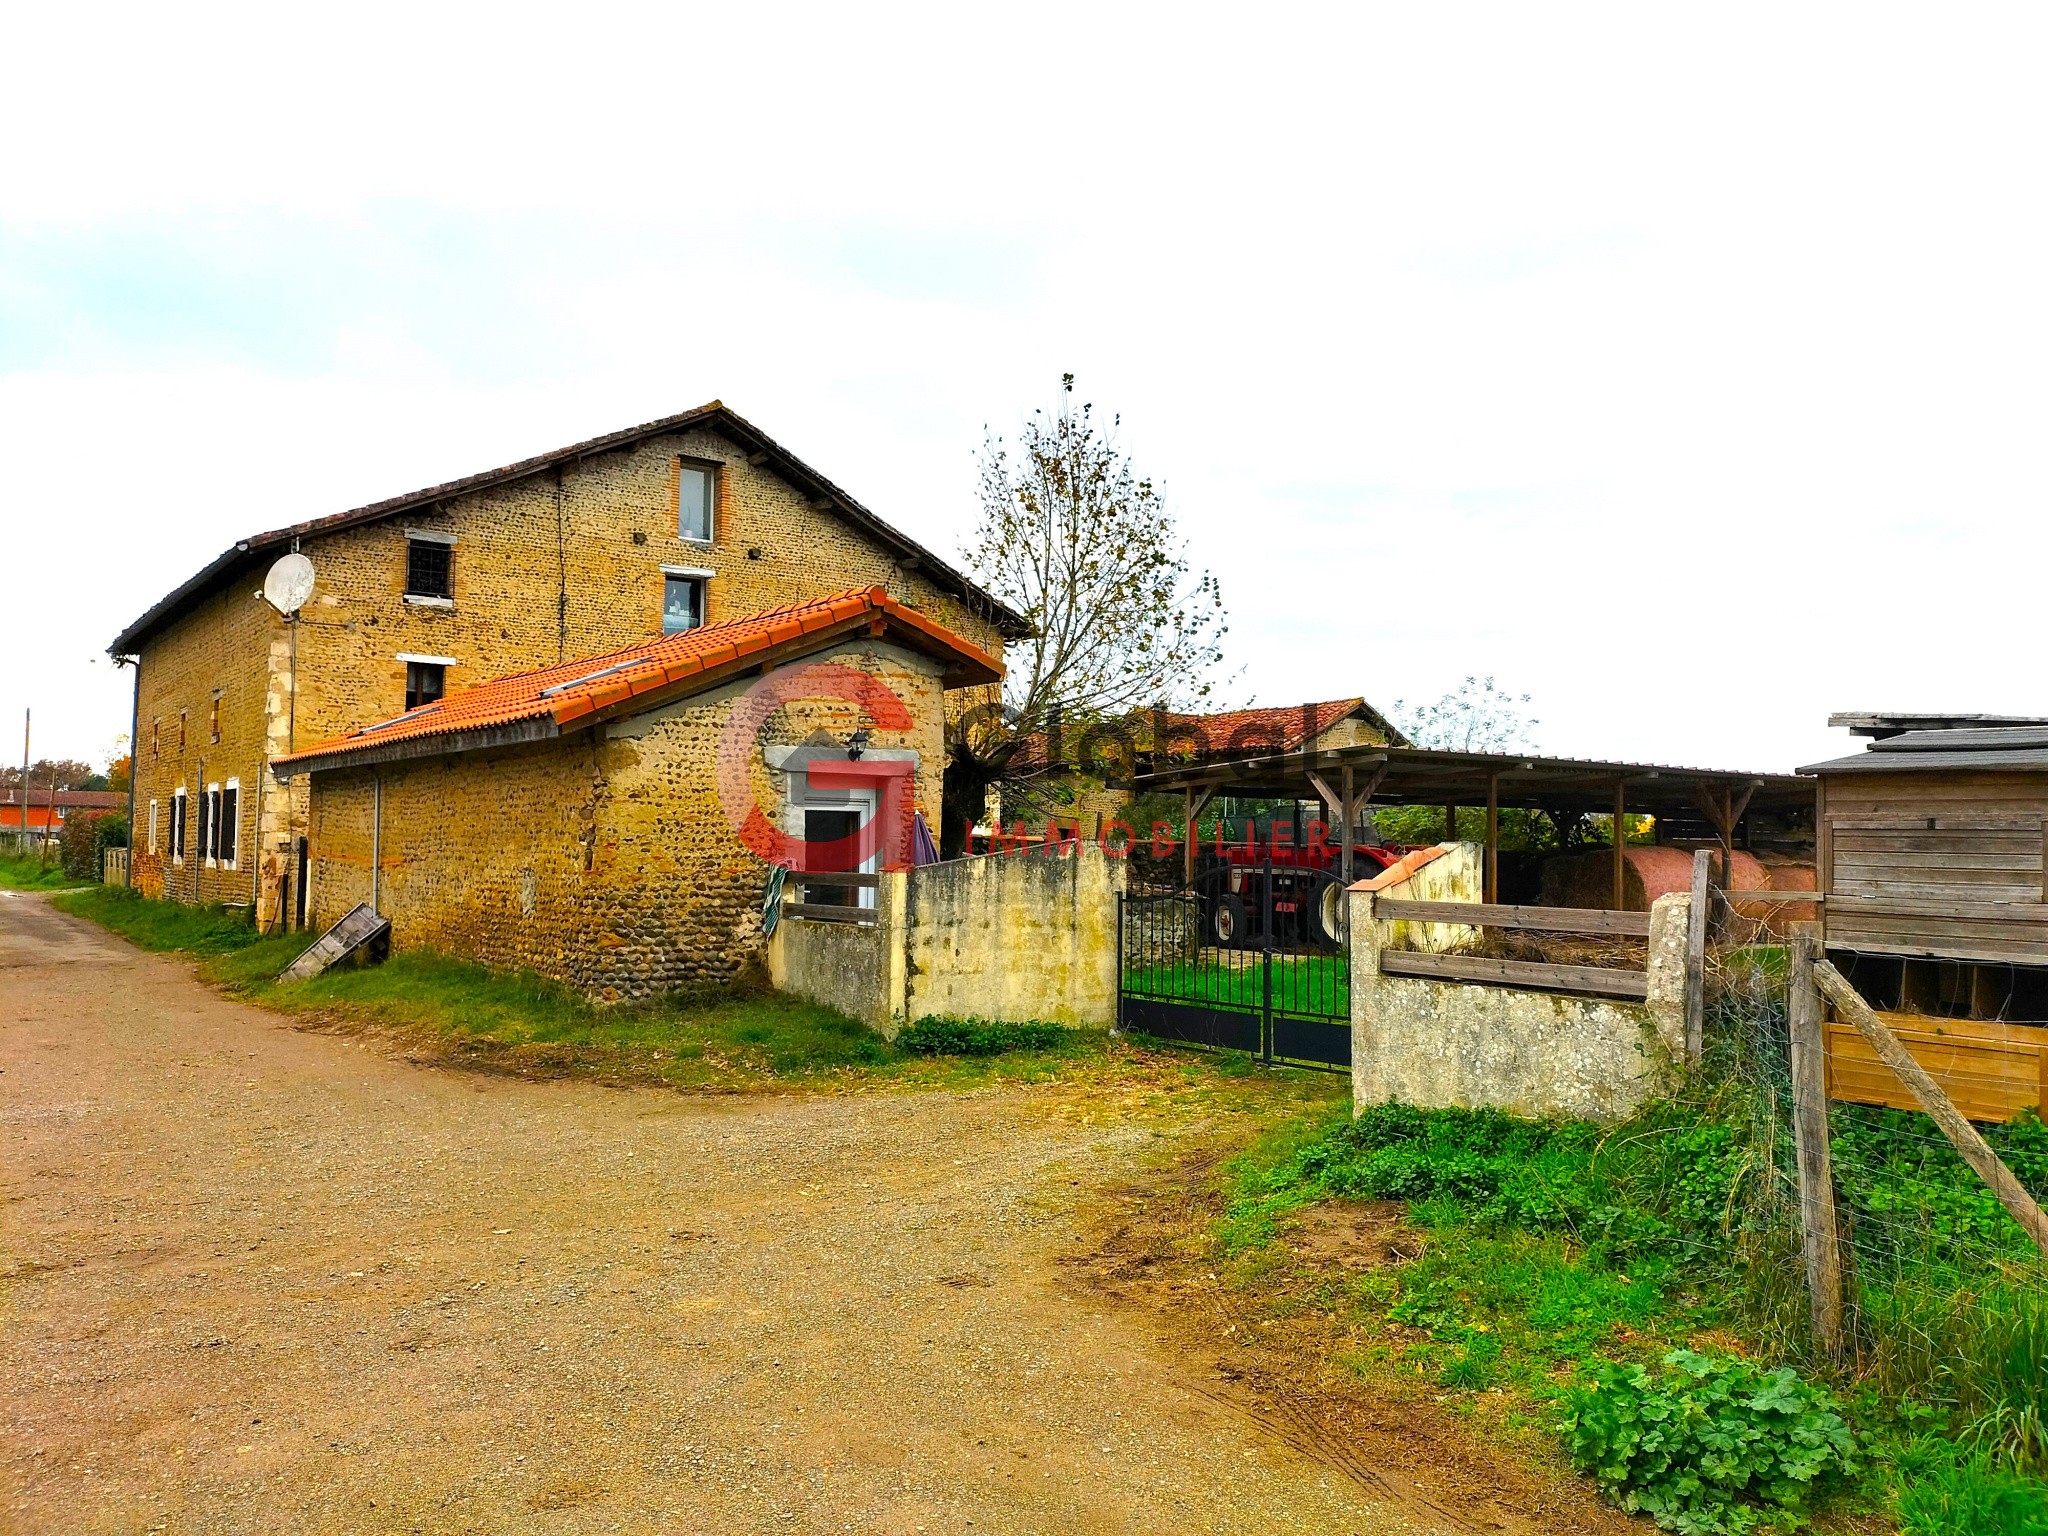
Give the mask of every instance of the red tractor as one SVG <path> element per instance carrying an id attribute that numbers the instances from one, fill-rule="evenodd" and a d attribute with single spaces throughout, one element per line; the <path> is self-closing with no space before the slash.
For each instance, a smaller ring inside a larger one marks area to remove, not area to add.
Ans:
<path id="1" fill-rule="evenodd" d="M 1195 884 L 1206 942 L 1222 947 L 1287 947 L 1342 948 L 1346 938 L 1344 890 L 1341 879 L 1341 850 L 1333 840 L 1317 839 L 1296 843 L 1286 822 L 1267 822 L 1262 839 L 1257 822 L 1245 824 L 1241 837 L 1233 841 L 1225 833 L 1198 852 Z M 1374 845 L 1355 845 L 1352 850 L 1352 879 L 1369 878 L 1398 860 L 1401 850 Z"/>

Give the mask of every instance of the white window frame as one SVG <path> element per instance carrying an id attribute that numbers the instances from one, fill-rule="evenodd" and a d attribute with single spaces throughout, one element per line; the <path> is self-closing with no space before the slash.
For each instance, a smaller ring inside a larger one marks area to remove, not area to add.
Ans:
<path id="1" fill-rule="evenodd" d="M 159 825 L 159 800 L 153 796 L 149 801 L 147 851 L 150 856 L 157 856 L 159 849 L 158 829 Z"/>
<path id="2" fill-rule="evenodd" d="M 221 797 L 216 807 L 213 832 L 216 855 L 222 843 L 220 825 L 224 819 L 227 791 L 233 791 L 235 803 L 233 847 L 233 857 L 222 862 L 216 857 L 216 867 L 230 871 L 239 870 L 239 855 L 242 849 L 242 841 L 239 835 L 239 823 L 242 806 L 241 783 L 238 777 L 231 777 L 223 782 Z"/>
<path id="3" fill-rule="evenodd" d="M 455 534 L 433 529 L 408 527 L 403 531 L 408 544 L 415 542 L 435 544 L 453 548 L 458 545 L 458 538 Z M 450 610 L 455 606 L 452 590 L 452 567 L 451 563 L 450 594 L 446 597 L 401 592 L 402 602 L 407 605 Z M 407 581 L 409 586 L 409 550 L 407 560 L 408 564 Z"/>
<path id="4" fill-rule="evenodd" d="M 215 869 L 219 867 L 217 857 L 221 783 L 216 781 L 205 786 L 203 793 L 205 804 L 202 816 L 200 856 L 203 868 Z"/>
<path id="5" fill-rule="evenodd" d="M 174 866 L 182 866 L 185 861 L 184 853 L 185 835 L 188 825 L 190 797 L 187 786 L 179 784 L 172 795 L 171 858 Z"/>
<path id="6" fill-rule="evenodd" d="M 709 568 L 664 564 L 659 567 L 664 582 L 662 610 L 664 617 L 663 635 L 686 633 L 691 632 L 686 630 L 670 631 L 665 628 L 666 598 L 666 584 L 671 578 L 693 580 L 699 584 L 699 620 L 697 628 L 705 627 L 709 623 L 708 612 L 708 586 L 717 573 Z"/>
<path id="7" fill-rule="evenodd" d="M 845 789 L 812 788 L 806 771 L 800 766 L 793 775 L 785 811 L 785 830 L 800 843 L 805 839 L 806 827 L 805 811 L 813 810 L 856 811 L 859 827 L 866 828 L 879 815 L 882 799 L 881 788 L 864 786 Z M 876 908 L 877 889 L 871 887 L 856 887 L 854 905 L 864 909 Z M 877 873 L 880 867 L 881 850 L 878 846 L 859 864 L 858 873 Z"/>
<path id="8" fill-rule="evenodd" d="M 716 543 L 718 531 L 717 520 L 718 485 L 725 468 L 722 462 L 679 455 L 675 458 L 676 471 L 676 493 L 672 510 L 675 535 L 678 541 L 687 544 L 708 546 Z M 695 471 L 705 476 L 705 532 L 702 536 L 683 533 L 681 527 L 681 496 L 682 476 L 685 471 Z"/>

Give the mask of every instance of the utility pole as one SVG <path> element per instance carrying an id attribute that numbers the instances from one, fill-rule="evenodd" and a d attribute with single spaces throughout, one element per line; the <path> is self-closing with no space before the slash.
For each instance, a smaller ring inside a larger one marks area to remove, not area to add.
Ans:
<path id="1" fill-rule="evenodd" d="M 57 804 L 58 790 L 56 761 L 52 760 L 50 776 L 50 790 L 46 823 L 41 852 L 41 866 L 47 868 L 51 843 L 57 823 Z M 26 818 L 27 800 L 26 773 L 24 779 L 24 818 Z"/>
<path id="2" fill-rule="evenodd" d="M 28 825 L 28 798 L 30 750 L 30 729 L 32 710 L 24 708 L 24 745 L 21 776 L 18 795 L 21 809 L 19 833 L 16 850 L 17 856 L 25 856 Z"/>

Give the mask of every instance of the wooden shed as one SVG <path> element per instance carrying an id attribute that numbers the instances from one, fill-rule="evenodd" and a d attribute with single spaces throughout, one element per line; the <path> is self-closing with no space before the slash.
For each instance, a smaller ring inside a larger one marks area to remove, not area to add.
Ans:
<path id="1" fill-rule="evenodd" d="M 1870 717 L 1843 721 L 1873 739 L 1867 750 L 1801 770 L 1817 778 L 1817 872 L 1824 899 L 1825 942 L 1837 964 L 1975 1119 L 2005 1119 L 2024 1106 L 2042 1104 L 2048 1061 L 2048 902 L 2048 721 L 1973 722 L 1964 717 Z M 1850 1029 L 1831 1036 L 1831 1078 L 1840 1099 L 1913 1105 Z"/>

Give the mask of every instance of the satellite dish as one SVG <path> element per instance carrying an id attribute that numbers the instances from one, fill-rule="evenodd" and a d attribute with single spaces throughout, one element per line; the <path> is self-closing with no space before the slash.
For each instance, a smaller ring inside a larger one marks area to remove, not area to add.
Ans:
<path id="1" fill-rule="evenodd" d="M 311 596 L 315 585 L 315 572 L 312 563 L 304 555 L 294 552 L 280 557 L 271 567 L 265 579 L 262 596 L 281 614 L 289 617 L 297 612 Z"/>

